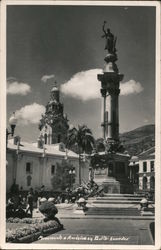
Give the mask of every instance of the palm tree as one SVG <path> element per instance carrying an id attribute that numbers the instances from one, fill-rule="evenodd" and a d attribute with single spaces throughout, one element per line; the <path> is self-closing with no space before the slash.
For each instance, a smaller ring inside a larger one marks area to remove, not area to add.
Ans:
<path id="1" fill-rule="evenodd" d="M 92 134 L 92 131 L 85 125 L 78 125 L 78 129 L 74 128 L 76 127 L 71 128 L 68 132 L 67 139 L 66 147 L 69 148 L 71 148 L 71 146 L 75 146 L 74 145 L 78 147 L 79 161 L 79 184 L 81 184 L 81 159 L 80 157 L 82 153 L 91 153 L 93 148 L 94 148 L 95 142 L 94 138 Z"/>

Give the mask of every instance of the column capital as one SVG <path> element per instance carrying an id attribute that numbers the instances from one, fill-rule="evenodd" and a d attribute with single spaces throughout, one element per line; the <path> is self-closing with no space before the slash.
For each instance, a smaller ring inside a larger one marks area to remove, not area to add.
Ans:
<path id="1" fill-rule="evenodd" d="M 103 88 L 101 89 L 100 90 L 100 91 L 102 95 L 102 97 L 106 97 L 107 93 L 107 89 Z"/>
<path id="2" fill-rule="evenodd" d="M 115 84 L 120 82 L 120 80 L 121 82 L 124 76 L 125 75 L 114 72 L 105 72 L 102 74 L 98 74 L 97 77 L 98 80 L 101 81 L 102 84 L 105 85 L 109 84 L 110 83 L 115 83 Z"/>

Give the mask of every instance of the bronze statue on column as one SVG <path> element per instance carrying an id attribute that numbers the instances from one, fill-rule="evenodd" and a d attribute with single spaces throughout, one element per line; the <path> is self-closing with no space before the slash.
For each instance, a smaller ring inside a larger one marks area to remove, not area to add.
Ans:
<path id="1" fill-rule="evenodd" d="M 105 20 L 102 27 L 104 34 L 105 35 L 101 35 L 103 36 L 101 37 L 106 39 L 105 50 L 108 50 L 109 53 L 114 54 L 116 53 L 116 43 L 117 37 L 114 36 L 111 32 L 109 28 L 108 27 L 106 31 L 105 28 L 106 21 Z"/>

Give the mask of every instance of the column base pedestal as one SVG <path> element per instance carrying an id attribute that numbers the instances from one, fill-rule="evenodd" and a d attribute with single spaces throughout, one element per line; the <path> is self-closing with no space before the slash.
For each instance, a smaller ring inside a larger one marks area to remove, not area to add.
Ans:
<path id="1" fill-rule="evenodd" d="M 106 193 L 110 193 L 108 194 L 113 193 L 120 194 L 120 182 L 115 179 L 115 178 L 112 177 L 110 178 L 111 177 L 107 178 L 101 181 L 96 181 L 97 184 L 102 186 L 103 188 L 103 192 Z"/>
<path id="2" fill-rule="evenodd" d="M 120 183 L 114 179 L 109 179 L 105 180 L 102 184 L 104 193 L 120 193 Z"/>

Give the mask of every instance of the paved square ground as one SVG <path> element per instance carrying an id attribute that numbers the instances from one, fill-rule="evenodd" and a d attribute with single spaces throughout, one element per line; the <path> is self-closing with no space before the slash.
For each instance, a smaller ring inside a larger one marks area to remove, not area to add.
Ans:
<path id="1" fill-rule="evenodd" d="M 38 244 L 42 243 L 47 244 L 47 243 L 52 244 L 110 244 L 110 245 L 114 244 L 118 244 L 129 245 L 129 244 L 136 245 L 153 245 L 154 243 L 150 231 L 150 224 L 154 221 L 150 220 L 144 220 L 121 219 L 91 218 L 79 218 L 81 219 L 76 218 L 70 219 L 72 218 L 65 218 L 60 220 L 63 225 L 65 229 L 59 232 L 42 239 L 34 243 Z"/>

